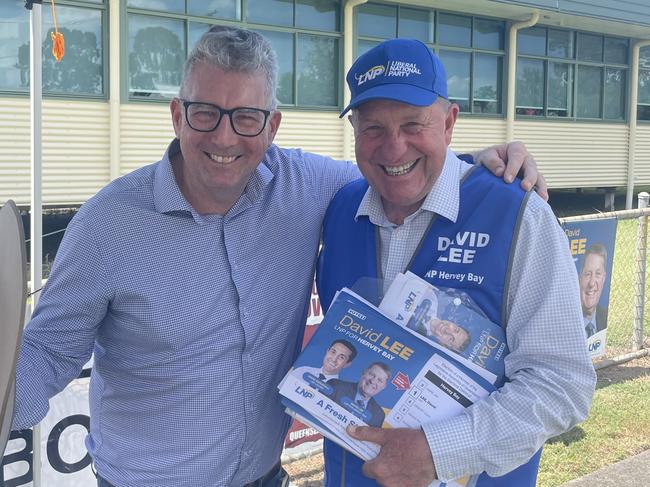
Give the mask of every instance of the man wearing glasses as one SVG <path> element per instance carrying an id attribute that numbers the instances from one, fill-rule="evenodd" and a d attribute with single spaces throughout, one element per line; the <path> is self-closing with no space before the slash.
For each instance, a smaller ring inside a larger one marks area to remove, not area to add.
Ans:
<path id="1" fill-rule="evenodd" d="M 175 136 L 162 160 L 112 182 L 84 205 L 69 226 L 42 296 L 25 333 L 17 371 L 17 404 L 13 429 L 31 426 L 46 416 L 49 400 L 79 374 L 83 365 L 94 353 L 94 365 L 90 383 L 90 432 L 86 441 L 101 487 L 222 486 L 277 486 L 286 481 L 278 461 L 290 420 L 279 403 L 276 386 L 290 367 L 301 344 L 322 220 L 329 201 L 341 186 L 360 175 L 354 165 L 272 145 L 282 117 L 276 109 L 277 59 L 268 42 L 251 31 L 218 27 L 205 34 L 192 51 L 185 66 L 179 96 L 170 103 Z"/>

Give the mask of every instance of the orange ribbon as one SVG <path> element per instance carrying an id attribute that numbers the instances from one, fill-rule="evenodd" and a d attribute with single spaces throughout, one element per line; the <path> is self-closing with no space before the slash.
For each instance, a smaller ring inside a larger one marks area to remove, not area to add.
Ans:
<path id="1" fill-rule="evenodd" d="M 54 0 L 51 0 L 52 6 L 52 12 L 55 30 L 55 32 L 51 32 L 50 34 L 53 44 L 52 49 L 52 53 L 57 62 L 61 60 L 65 53 L 65 48 L 64 37 L 58 30 L 58 28 L 55 9 Z"/>

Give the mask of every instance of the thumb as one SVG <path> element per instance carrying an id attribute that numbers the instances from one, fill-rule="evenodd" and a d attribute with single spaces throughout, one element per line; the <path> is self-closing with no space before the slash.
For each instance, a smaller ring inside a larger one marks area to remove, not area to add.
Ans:
<path id="1" fill-rule="evenodd" d="M 381 445 L 384 443 L 385 431 L 380 428 L 365 426 L 359 426 L 349 425 L 346 430 L 347 432 L 352 438 L 363 441 L 369 441 Z"/>

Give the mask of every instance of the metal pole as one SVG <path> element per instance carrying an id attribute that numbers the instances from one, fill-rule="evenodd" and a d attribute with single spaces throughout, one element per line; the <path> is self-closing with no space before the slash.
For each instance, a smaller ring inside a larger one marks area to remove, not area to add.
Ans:
<path id="1" fill-rule="evenodd" d="M 644 310 L 645 302 L 646 262 L 647 240 L 647 225 L 648 217 L 645 215 L 638 219 L 637 234 L 636 257 L 636 274 L 635 283 L 636 287 L 635 300 L 635 315 L 633 335 L 633 348 L 636 350 L 641 350 L 643 346 Z M 650 194 L 643 192 L 638 194 L 638 208 L 644 208 L 648 207 L 650 200 Z"/>
<path id="2" fill-rule="evenodd" d="M 42 5 L 34 1 L 30 6 L 30 82 L 31 130 L 31 171 L 30 186 L 31 192 L 30 215 L 30 280 L 32 293 L 41 288 L 42 282 L 42 125 L 41 121 L 42 107 Z M 34 487 L 41 487 L 41 449 L 40 428 L 37 424 L 33 429 L 33 457 L 32 466 Z M 32 295 L 32 311 L 38 300 L 38 293 Z"/>

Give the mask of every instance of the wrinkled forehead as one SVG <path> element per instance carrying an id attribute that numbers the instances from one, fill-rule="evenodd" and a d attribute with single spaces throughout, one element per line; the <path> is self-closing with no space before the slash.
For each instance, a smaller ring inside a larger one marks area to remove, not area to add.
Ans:
<path id="1" fill-rule="evenodd" d="M 361 104 L 351 111 L 353 115 L 361 118 L 390 116 L 393 117 L 412 117 L 419 116 L 430 113 L 433 105 L 425 106 L 418 106 L 393 100 L 383 99 L 374 99 Z"/>
<path id="2" fill-rule="evenodd" d="M 583 269 L 600 269 L 605 270 L 605 256 L 595 253 L 588 253 L 585 258 Z"/>
<path id="3" fill-rule="evenodd" d="M 367 369 L 364 373 L 369 375 L 371 374 L 376 377 L 386 379 L 388 378 L 388 375 L 385 370 L 381 367 L 377 365 L 373 365 L 373 366 Z"/>

